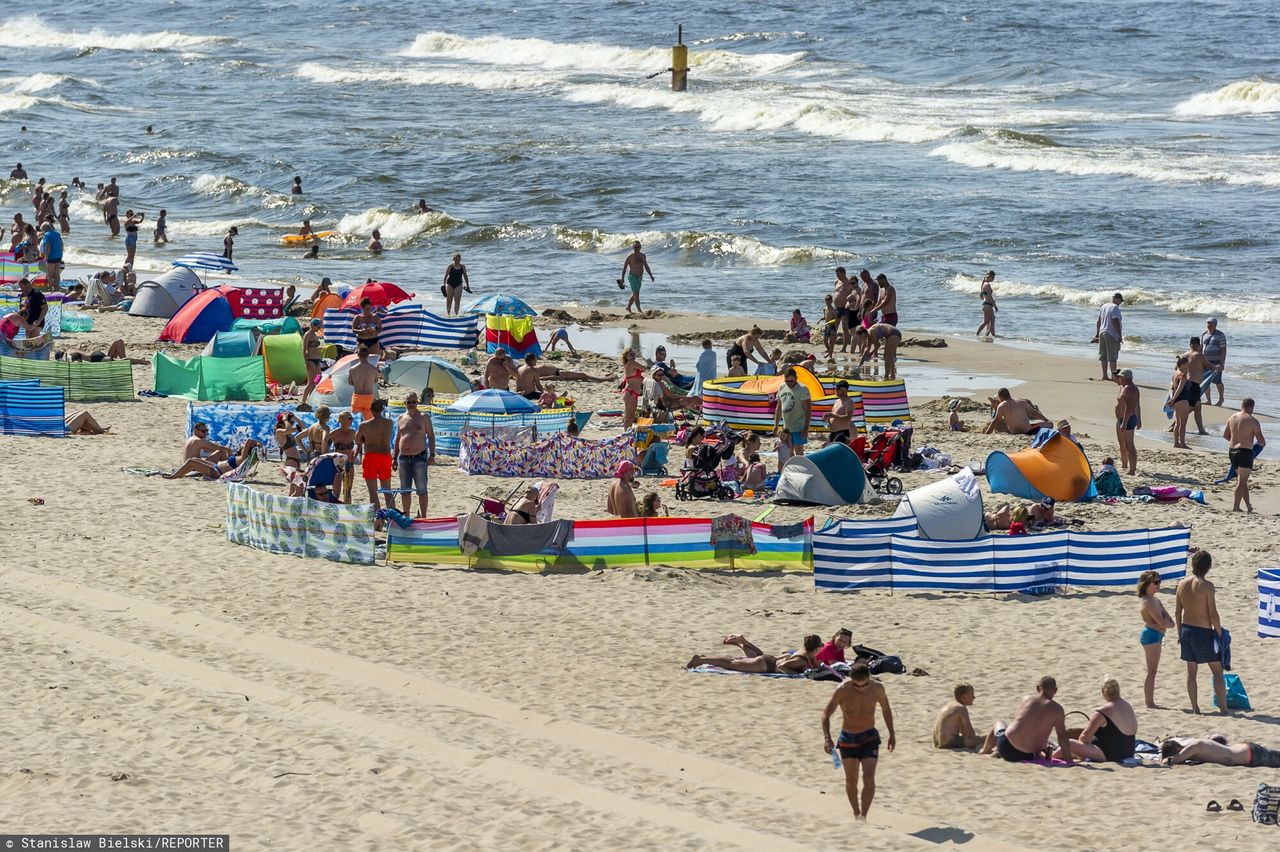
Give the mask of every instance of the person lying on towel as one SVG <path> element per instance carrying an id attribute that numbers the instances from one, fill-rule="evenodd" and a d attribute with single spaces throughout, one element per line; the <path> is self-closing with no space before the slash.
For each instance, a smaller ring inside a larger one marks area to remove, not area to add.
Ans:
<path id="1" fill-rule="evenodd" d="M 735 658 L 694 655 L 685 667 L 690 669 L 706 665 L 731 671 L 761 674 L 783 674 L 798 675 L 821 665 L 814 656 L 823 644 L 820 636 L 813 634 L 804 637 L 803 652 L 790 652 L 779 655 L 766 655 L 740 633 L 724 637 L 723 644 L 739 647 L 745 656 Z"/>
<path id="2" fill-rule="evenodd" d="M 186 440 L 183 449 L 183 460 L 181 466 L 165 478 L 174 479 L 183 477 L 193 472 L 198 472 L 206 479 L 214 480 L 226 473 L 235 469 L 250 452 L 261 444 L 254 439 L 247 439 L 239 451 L 208 440 L 209 428 L 208 423 L 198 422 L 193 427 L 193 435 Z"/>

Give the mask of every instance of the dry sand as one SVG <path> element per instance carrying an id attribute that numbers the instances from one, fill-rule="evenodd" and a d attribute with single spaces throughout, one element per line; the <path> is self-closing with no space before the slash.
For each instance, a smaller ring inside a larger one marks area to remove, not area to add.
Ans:
<path id="1" fill-rule="evenodd" d="M 808 575 L 735 575 L 667 567 L 545 576 L 409 567 L 355 567 L 260 553 L 224 540 L 224 491 L 213 484 L 126 475 L 121 466 L 171 467 L 178 460 L 186 402 L 173 398 L 87 406 L 114 435 L 63 440 L 0 438 L 9 486 L 0 500 L 10 533 L 0 574 L 5 676 L 11 696 L 0 730 L 10 746 L 0 782 L 8 831 L 229 832 L 237 848 L 836 848 L 858 843 L 892 850 L 962 842 L 969 848 L 1274 848 L 1276 833 L 1239 813 L 1205 814 L 1205 801 L 1251 800 L 1257 781 L 1280 781 L 1275 771 L 1217 767 L 1044 769 L 930 748 L 932 718 L 958 680 L 976 685 L 975 723 L 1006 717 L 1040 674 L 1056 675 L 1067 710 L 1093 708 L 1104 676 L 1118 677 L 1125 697 L 1141 705 L 1140 618 L 1132 592 L 1083 590 L 1046 598 L 945 594 L 817 594 Z M 1060 513 L 1090 530 L 1192 523 L 1193 543 L 1213 552 L 1222 620 L 1234 633 L 1234 657 L 1257 711 L 1221 719 L 1189 716 L 1176 643 L 1167 640 L 1157 695 L 1163 710 L 1139 709 L 1140 737 L 1222 730 L 1232 737 L 1280 747 L 1275 672 L 1280 647 L 1255 638 L 1256 569 L 1275 562 L 1277 478 L 1265 460 L 1257 473 L 1259 516 L 1231 515 L 1228 490 L 1208 485 L 1210 505 L 1063 506 Z M 689 674 L 681 667 L 691 654 L 717 652 L 722 635 L 741 631 L 769 651 L 795 647 L 806 632 L 831 633 L 840 626 L 931 676 L 885 678 L 897 721 L 898 749 L 880 760 L 879 789 L 869 826 L 853 824 L 840 778 L 821 749 L 819 715 L 833 688 L 828 684 Z M 1090 380 L 1096 363 L 953 340 L 946 350 L 905 350 L 902 377 L 936 363 L 975 377 L 964 390 L 978 395 L 1009 376 L 1053 417 L 1070 416 L 1094 464 L 1116 450 L 1110 426 L 1112 387 Z M 1206 482 L 1222 474 L 1224 457 L 1142 441 L 1139 483 Z M 946 433 L 940 407 L 916 396 L 917 445 L 933 444 L 961 461 L 1024 445 L 1021 438 Z M 510 481 L 461 476 L 447 461 L 432 473 L 432 507 L 442 515 L 466 511 L 482 486 Z M 101 315 L 90 343 L 125 337 L 134 356 L 151 351 L 160 322 Z M 561 516 L 599 517 L 607 482 L 564 482 L 558 507 Z M 742 321 L 666 316 L 641 323 L 644 329 L 694 332 L 742 325 Z M 584 407 L 616 407 L 608 385 L 571 387 Z M 1148 424 L 1160 420 L 1157 389 L 1143 388 Z M 723 507 L 671 502 L 672 512 L 706 515 Z M 615 355 L 583 358 L 588 370 L 617 370 Z M 260 488 L 282 488 L 273 464 L 259 469 Z M 859 506 L 850 516 L 886 515 L 891 506 Z M 934 480 L 930 473 L 905 476 L 908 488 Z M 151 387 L 150 368 L 138 367 L 136 386 Z M 1202 677 L 1201 704 L 1210 706 L 1208 675 Z M 784 507 L 771 521 L 808 514 Z M 1209 409 L 1213 429 L 1226 412 Z"/>

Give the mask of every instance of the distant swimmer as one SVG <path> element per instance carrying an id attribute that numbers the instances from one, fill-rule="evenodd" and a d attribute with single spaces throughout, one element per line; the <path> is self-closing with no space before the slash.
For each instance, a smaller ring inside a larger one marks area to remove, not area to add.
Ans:
<path id="1" fill-rule="evenodd" d="M 83 190 L 87 188 L 87 186 L 81 179 L 77 177 L 73 177 L 71 184 L 71 188 Z"/>
<path id="2" fill-rule="evenodd" d="M 637 312 L 641 312 L 640 295 L 644 274 L 648 273 L 651 283 L 655 280 L 652 272 L 647 262 L 647 257 L 641 250 L 641 244 L 639 240 L 632 243 L 632 253 L 624 260 L 623 275 L 631 291 L 631 296 L 626 305 L 626 313 L 630 315 L 633 304 Z"/>
<path id="3" fill-rule="evenodd" d="M 993 270 L 987 272 L 982 280 L 980 288 L 980 297 L 982 304 L 983 319 L 976 332 L 976 336 L 983 337 L 985 329 L 987 339 L 994 339 L 996 335 L 996 319 L 995 315 L 998 310 L 994 297 L 992 285 L 997 274 Z"/>
<path id="4" fill-rule="evenodd" d="M 291 194 L 295 195 L 299 195 L 303 194 L 302 179 L 299 175 L 293 178 L 293 183 L 291 189 Z"/>
<path id="5" fill-rule="evenodd" d="M 419 199 L 417 206 L 417 213 L 422 214 L 434 212 L 432 208 L 428 207 L 424 199 Z"/>
<path id="6" fill-rule="evenodd" d="M 376 254 L 380 254 L 384 248 L 380 238 L 380 232 L 377 228 L 372 231 L 371 238 L 367 245 L 369 251 Z"/>
<path id="7" fill-rule="evenodd" d="M 154 132 L 153 125 L 147 125 L 145 130 L 147 134 L 153 134 Z"/>
<path id="8" fill-rule="evenodd" d="M 118 198 L 120 192 L 116 177 L 112 177 L 104 190 L 105 197 L 111 197 Z"/>
<path id="9" fill-rule="evenodd" d="M 314 235 L 314 231 L 312 227 L 309 219 L 304 219 L 298 233 L 298 236 L 305 237 Z"/>
<path id="10" fill-rule="evenodd" d="M 28 176 L 21 162 L 18 162 L 15 167 L 10 173 L 10 179 L 19 180 L 26 180 Z"/>
<path id="11" fill-rule="evenodd" d="M 450 264 L 446 266 L 442 287 L 442 292 L 446 299 L 446 311 L 447 315 L 460 314 L 461 295 L 463 291 L 471 292 L 469 285 L 469 276 L 467 268 L 462 262 L 461 254 L 455 254 Z"/>
<path id="12" fill-rule="evenodd" d="M 238 234 L 238 228 L 232 225 L 224 237 L 223 244 L 223 256 L 230 261 L 233 257 L 234 239 Z"/>
<path id="13" fill-rule="evenodd" d="M 319 259 L 319 245 L 314 243 L 300 259 Z"/>
<path id="14" fill-rule="evenodd" d="M 1249 478 L 1252 471 L 1254 458 L 1262 451 L 1266 442 L 1259 422 L 1254 415 L 1255 401 L 1251 398 L 1242 399 L 1240 410 L 1229 418 L 1224 429 L 1224 436 L 1229 444 L 1229 460 L 1236 469 L 1238 476 L 1238 481 L 1234 493 L 1233 511 L 1240 511 L 1241 501 L 1245 504 L 1248 512 L 1253 512 L 1249 494 Z"/>

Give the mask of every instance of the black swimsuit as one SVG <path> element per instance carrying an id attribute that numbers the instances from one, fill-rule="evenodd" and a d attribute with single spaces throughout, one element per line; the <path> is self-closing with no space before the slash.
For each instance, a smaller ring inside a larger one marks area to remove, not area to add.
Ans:
<path id="1" fill-rule="evenodd" d="M 456 268 L 451 265 L 447 271 L 447 282 L 449 286 L 455 288 L 463 286 L 464 280 L 464 268 Z"/>
<path id="2" fill-rule="evenodd" d="M 1136 740 L 1136 735 L 1132 734 L 1127 735 L 1122 733 L 1106 714 L 1099 711 L 1104 719 L 1104 724 L 1095 732 L 1093 744 L 1097 746 L 1102 752 L 1107 761 L 1118 762 L 1134 757 Z"/>

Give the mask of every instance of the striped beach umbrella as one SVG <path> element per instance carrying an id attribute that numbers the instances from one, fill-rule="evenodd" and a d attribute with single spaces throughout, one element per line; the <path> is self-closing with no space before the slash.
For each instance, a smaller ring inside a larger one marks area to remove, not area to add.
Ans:
<path id="1" fill-rule="evenodd" d="M 182 267 L 195 270 L 229 272 L 238 271 L 238 267 L 229 259 L 220 254 L 212 252 L 197 252 L 180 257 L 172 262 L 173 267 Z"/>
<path id="2" fill-rule="evenodd" d="M 516 297 L 505 294 L 499 293 L 478 299 L 472 302 L 464 309 L 465 313 L 517 317 L 537 317 L 537 312 L 524 301 Z"/>

